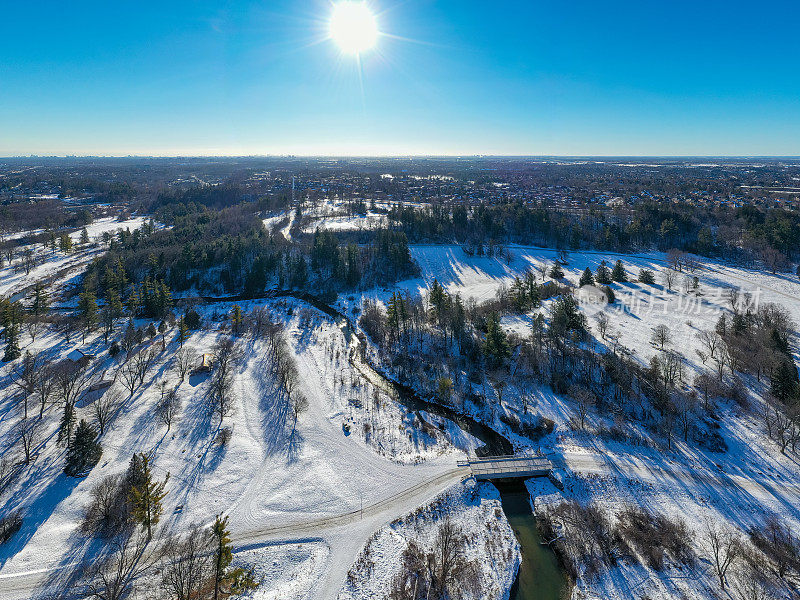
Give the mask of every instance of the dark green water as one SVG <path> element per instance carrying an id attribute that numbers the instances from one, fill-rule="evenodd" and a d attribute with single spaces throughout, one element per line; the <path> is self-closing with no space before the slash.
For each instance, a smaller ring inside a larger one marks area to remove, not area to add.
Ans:
<path id="1" fill-rule="evenodd" d="M 517 581 L 511 591 L 510 600 L 561 600 L 566 593 L 567 583 L 554 554 L 547 546 L 540 545 L 541 540 L 531 508 L 528 493 L 523 484 L 498 484 L 504 512 L 520 544 L 522 557 Z"/>

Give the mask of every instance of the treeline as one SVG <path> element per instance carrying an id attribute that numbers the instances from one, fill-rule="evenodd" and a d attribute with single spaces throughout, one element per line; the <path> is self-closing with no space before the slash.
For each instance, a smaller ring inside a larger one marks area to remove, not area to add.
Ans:
<path id="1" fill-rule="evenodd" d="M 417 273 L 404 234 L 385 230 L 377 231 L 369 244 L 342 246 L 332 232 L 318 231 L 310 244 L 302 242 L 292 243 L 268 233 L 247 204 L 219 210 L 206 210 L 176 217 L 172 227 L 158 230 L 152 227 L 130 232 L 119 232 L 109 243 L 109 251 L 89 268 L 85 280 L 94 294 L 105 299 L 115 296 L 128 305 L 132 295 L 140 299 L 134 313 L 160 319 L 169 306 L 168 292 L 181 292 L 193 289 L 204 295 L 240 295 L 246 297 L 258 296 L 269 285 L 285 288 L 335 291 L 367 285 L 389 283 Z"/>
<path id="2" fill-rule="evenodd" d="M 752 206 L 736 208 L 720 207 L 710 208 L 684 202 L 667 204 L 651 202 L 631 205 L 619 210 L 589 209 L 578 212 L 557 211 L 520 202 L 467 205 L 436 205 L 428 207 L 394 206 L 388 216 L 415 242 L 443 242 L 464 244 L 473 248 L 511 242 L 572 249 L 593 248 L 623 252 L 655 248 L 663 250 L 676 248 L 704 255 L 726 254 L 761 259 L 780 268 L 800 255 L 800 215 L 784 209 L 768 209 Z"/>
<path id="3" fill-rule="evenodd" d="M 17 202 L 0 204 L 0 233 L 26 230 L 72 228 L 82 227 L 91 223 L 93 219 L 90 211 L 85 209 L 77 211 L 68 211 L 60 200 L 41 200 L 33 202 Z M 30 243 L 39 242 L 41 239 L 30 240 Z"/>

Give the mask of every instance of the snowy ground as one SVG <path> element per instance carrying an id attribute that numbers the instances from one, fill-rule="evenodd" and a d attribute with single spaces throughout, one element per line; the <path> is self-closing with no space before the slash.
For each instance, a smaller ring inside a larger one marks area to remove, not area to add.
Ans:
<path id="1" fill-rule="evenodd" d="M 22 508 L 29 517 L 12 543 L 0 547 L 0 579 L 13 580 L 14 576 L 42 569 L 57 568 L 91 556 L 91 549 L 76 528 L 88 503 L 90 490 L 105 475 L 124 471 L 133 452 L 150 452 L 155 473 L 172 474 L 165 503 L 164 525 L 177 531 L 194 522 L 207 523 L 219 512 L 229 516 L 235 543 L 250 547 L 268 540 L 276 541 L 315 538 L 330 550 L 324 557 L 315 551 L 313 561 L 302 568 L 310 580 L 297 585 L 297 590 L 312 589 L 310 597 L 334 597 L 344 580 L 344 575 L 365 541 L 380 525 L 430 499 L 465 474 L 454 465 L 460 454 L 443 434 L 427 440 L 407 423 L 408 414 L 382 395 L 379 409 L 357 408 L 351 399 L 370 396 L 345 361 L 343 332 L 325 317 L 284 302 L 275 311 L 286 321 L 289 343 L 299 363 L 303 389 L 310 402 L 309 410 L 301 416 L 297 435 L 291 443 L 286 426 L 286 407 L 278 403 L 265 368 L 262 342 L 244 341 L 246 354 L 237 379 L 236 413 L 223 423 L 234 431 L 226 448 L 214 442 L 217 423 L 208 415 L 204 402 L 208 381 L 192 377 L 181 383 L 170 369 L 169 352 L 160 355 L 143 388 L 127 399 L 103 439 L 103 459 L 85 480 L 70 479 L 61 473 L 64 449 L 56 446 L 54 437 L 58 416 L 50 412 L 37 460 L 3 497 L 8 509 Z M 153 407 L 159 396 L 159 383 L 166 380 L 170 386 L 178 385 L 183 407 L 180 418 L 170 431 L 153 419 Z M 36 347 L 63 356 L 71 349 L 52 334 L 37 338 Z M 198 351 L 209 351 L 219 334 L 213 331 L 194 334 L 187 344 Z M 14 413 L 11 390 L 6 384 L 0 407 L 6 416 Z M 100 349 L 101 339 L 88 340 L 87 347 L 98 351 L 102 369 L 112 363 Z M 6 418 L 0 426 L 0 439 L 12 440 L 9 428 L 16 419 Z M 372 436 L 363 435 L 365 422 L 375 423 Z M 90 406 L 79 409 L 78 418 L 90 418 Z M 127 395 L 117 384 L 105 393 Z M 342 424 L 349 421 L 355 425 L 347 436 Z M 9 366 L 4 366 L 0 376 L 7 376 Z"/>
<path id="2" fill-rule="evenodd" d="M 352 568 L 346 584 L 337 600 L 378 600 L 388 597 L 394 577 L 399 573 L 403 553 L 412 541 L 427 552 L 432 552 L 439 524 L 448 519 L 458 527 L 468 540 L 463 553 L 464 558 L 476 567 L 477 594 L 466 591 L 462 598 L 505 599 L 516 575 L 520 560 L 520 549 L 513 532 L 503 512 L 497 490 L 491 484 L 478 484 L 472 479 L 449 490 L 434 501 L 380 529 L 369 541 Z"/>
<path id="3" fill-rule="evenodd" d="M 70 235 L 76 245 L 73 251 L 65 254 L 57 250 L 53 251 L 38 246 L 34 248 L 39 264 L 27 274 L 21 265 L 17 266 L 18 259 L 11 265 L 4 263 L 0 271 L 0 295 L 12 295 L 32 285 L 38 280 L 48 280 L 58 275 L 63 279 L 80 272 L 91 260 L 104 251 L 102 247 L 95 246 L 91 243 L 98 242 L 104 232 L 113 232 L 119 229 L 128 229 L 132 231 L 140 227 L 146 221 L 142 216 L 123 221 L 119 221 L 111 217 L 96 220 L 86 228 L 90 239 L 90 246 L 84 249 L 77 246 L 81 235 L 81 230 Z M 58 282 L 52 282 L 55 289 Z M 25 248 L 18 248 L 21 253 Z M 52 298 L 53 292 L 53 287 L 50 291 Z"/>

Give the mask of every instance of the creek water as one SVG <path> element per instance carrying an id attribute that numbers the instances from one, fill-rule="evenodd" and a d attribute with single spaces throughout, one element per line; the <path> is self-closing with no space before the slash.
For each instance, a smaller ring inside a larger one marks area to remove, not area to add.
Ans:
<path id="1" fill-rule="evenodd" d="M 567 590 L 567 581 L 554 553 L 550 548 L 541 544 L 541 540 L 531 506 L 529 493 L 522 482 L 500 484 L 495 484 L 500 492 L 503 510 L 521 547 L 521 562 L 517 577 L 510 594 L 510 600 L 560 600 L 565 597 Z"/>

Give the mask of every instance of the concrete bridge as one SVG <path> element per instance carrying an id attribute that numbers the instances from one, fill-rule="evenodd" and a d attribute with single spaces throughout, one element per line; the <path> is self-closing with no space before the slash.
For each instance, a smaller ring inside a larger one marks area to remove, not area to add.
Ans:
<path id="1" fill-rule="evenodd" d="M 552 468 L 552 464 L 547 458 L 535 456 L 492 456 L 470 459 L 466 461 L 459 461 L 459 466 L 470 468 L 475 478 L 479 480 L 484 480 L 518 478 L 526 478 L 548 476 Z"/>

